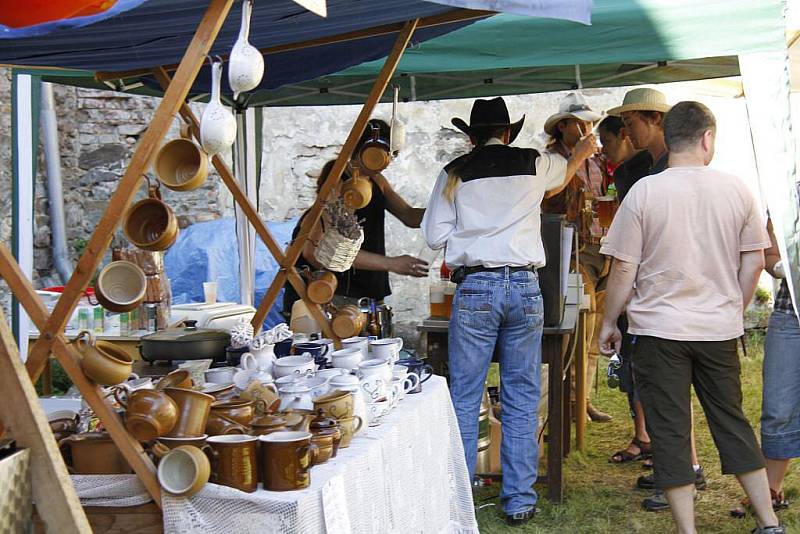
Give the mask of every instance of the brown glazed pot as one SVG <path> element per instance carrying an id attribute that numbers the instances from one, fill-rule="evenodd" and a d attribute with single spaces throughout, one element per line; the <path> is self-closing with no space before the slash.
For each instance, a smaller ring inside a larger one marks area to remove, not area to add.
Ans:
<path id="1" fill-rule="evenodd" d="M 317 446 L 311 443 L 311 433 L 294 431 L 290 432 L 280 431 L 258 437 L 260 442 L 259 463 L 265 490 L 274 491 L 287 491 L 306 488 L 310 485 L 310 477 L 309 470 L 317 461 L 318 450 Z"/>
<path id="2" fill-rule="evenodd" d="M 96 383 L 102 385 L 109 386 L 118 384 L 126 380 L 131 373 L 133 362 L 129 355 L 111 343 L 104 341 L 95 341 L 91 333 L 85 330 L 80 332 L 73 342 L 82 356 L 82 367 L 86 375 Z M 88 341 L 83 338 L 88 337 Z"/>
<path id="3" fill-rule="evenodd" d="M 171 432 L 166 435 L 169 437 L 198 437 L 206 434 L 205 429 L 214 397 L 194 390 L 168 387 L 164 391 L 176 402 L 178 409 L 178 419 Z"/>
<path id="4" fill-rule="evenodd" d="M 205 429 L 209 435 L 250 434 L 250 427 L 242 424 L 218 413 L 216 413 L 212 410 L 208 417 Z"/>
<path id="5" fill-rule="evenodd" d="M 269 414 L 265 414 L 253 420 L 251 426 L 251 435 L 257 436 L 264 435 L 277 431 L 285 430 L 287 421 L 281 416 Z"/>
<path id="6" fill-rule="evenodd" d="M 147 287 L 147 281 L 144 271 L 137 265 L 129 261 L 119 260 L 107 264 L 99 273 L 94 287 L 96 299 L 104 308 L 116 313 L 128 312 L 138 307 L 144 299 Z"/>
<path id="7" fill-rule="evenodd" d="M 189 139 L 175 139 L 168 142 L 161 147 L 155 159 L 154 168 L 158 180 L 168 188 L 177 191 L 191 191 L 202 186 L 208 176 L 208 157 L 197 144 Z"/>
<path id="8" fill-rule="evenodd" d="M 365 315 L 356 305 L 348 304 L 339 309 L 336 313 L 332 321 L 331 326 L 335 334 L 341 339 L 356 336 L 362 331 L 365 323 Z"/>
<path id="9" fill-rule="evenodd" d="M 62 440 L 59 444 L 63 454 L 72 460 L 67 462 L 71 467 L 70 471 L 75 474 L 124 474 L 131 473 L 131 468 L 120 452 L 118 448 L 107 433 L 88 433 L 72 435 Z"/>
<path id="10" fill-rule="evenodd" d="M 183 369 L 178 369 L 169 373 L 159 380 L 155 387 L 158 390 L 163 390 L 167 388 L 173 388 L 190 389 L 193 385 L 190 371 Z"/>
<path id="11" fill-rule="evenodd" d="M 213 403 L 211 407 L 211 413 L 222 415 L 245 426 L 250 426 L 255 413 L 255 401 L 237 399 L 220 400 Z"/>
<path id="12" fill-rule="evenodd" d="M 139 441 L 148 441 L 167 434 L 175 427 L 178 417 L 178 407 L 174 400 L 162 392 L 149 389 L 139 389 L 132 392 L 128 395 L 127 402 L 119 396 L 119 390 L 115 390 L 114 395 L 118 403 L 126 409 L 125 425 L 129 432 Z"/>
<path id="13" fill-rule="evenodd" d="M 189 445 L 182 445 L 171 450 L 161 458 L 158 466 L 157 477 L 162 488 L 173 495 L 189 497 L 200 491 L 207 482 L 210 476 L 210 463 L 206 455 L 199 448 Z"/>
<path id="14" fill-rule="evenodd" d="M 315 303 L 320 305 L 329 303 L 332 300 L 338 285 L 337 277 L 332 272 L 326 271 L 313 272 L 307 287 L 307 294 L 310 300 Z"/>
<path id="15" fill-rule="evenodd" d="M 179 230 L 177 219 L 170 207 L 161 200 L 157 188 L 151 187 L 149 191 L 149 197 L 141 200 L 132 206 L 127 213 L 123 225 L 124 233 L 131 243 L 140 249 L 152 251 L 160 251 L 169 248 L 177 238 Z"/>
<path id="16" fill-rule="evenodd" d="M 254 436 L 244 435 L 209 436 L 205 450 L 211 462 L 211 481 L 218 484 L 228 486 L 246 492 L 252 492 L 257 489 L 258 479 L 258 438 Z"/>

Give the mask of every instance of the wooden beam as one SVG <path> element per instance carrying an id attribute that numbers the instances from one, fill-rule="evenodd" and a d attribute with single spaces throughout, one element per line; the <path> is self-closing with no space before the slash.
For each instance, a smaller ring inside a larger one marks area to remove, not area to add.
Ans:
<path id="1" fill-rule="evenodd" d="M 0 405 L 0 420 L 20 446 L 29 449 L 31 454 L 30 469 L 33 497 L 40 505 L 36 509 L 50 532 L 79 533 L 92 531 L 68 474 L 46 416 L 39 403 L 35 389 L 19 356 L 12 332 L 0 306 L 0 386 L 3 392 L 3 401 Z"/>
<path id="2" fill-rule="evenodd" d="M 293 43 L 261 48 L 258 50 L 264 55 L 274 54 L 320 46 L 358 40 L 400 32 L 405 28 L 405 22 L 398 22 L 326 37 L 319 38 Z M 457 9 L 440 14 L 419 19 L 417 27 L 419 29 L 488 17 L 497 13 L 490 11 L 463 9 Z M 150 74 L 151 69 L 131 69 L 133 70 L 112 72 L 98 71 L 95 75 L 95 79 L 101 82 L 146 76 Z M 168 72 L 173 72 L 177 66 L 173 64 L 162 67 Z M 229 56 L 221 56 L 226 62 Z"/>
<path id="3" fill-rule="evenodd" d="M 43 334 L 35 344 L 25 365 L 34 382 L 43 370 L 45 361 L 52 348 L 56 334 L 62 331 L 83 292 L 99 265 L 124 214 L 130 205 L 140 184 L 143 174 L 149 166 L 171 125 L 175 114 L 183 103 L 232 5 L 234 0 L 212 0 L 177 70 L 173 81 L 165 92 L 149 126 L 142 136 L 123 177 L 110 201 L 73 273 L 46 324 L 41 330 Z"/>
<path id="4" fill-rule="evenodd" d="M 396 68 L 418 24 L 419 18 L 406 23 L 399 34 L 391 51 L 385 62 L 327 178 L 318 193 L 315 202 L 304 217 L 297 239 L 288 247 L 282 267 L 286 269 L 294 266 L 306 242 L 319 221 L 323 208 L 323 199 L 327 199 L 332 191 L 339 183 L 343 172 L 372 114 Z M 253 318 L 253 324 L 261 324 L 276 298 L 283 281 L 281 276 L 276 276 Z"/>
<path id="5" fill-rule="evenodd" d="M 588 311 L 581 310 L 578 319 L 577 344 L 576 343 L 575 361 L 573 367 L 575 375 L 574 410 L 573 416 L 574 416 L 576 435 L 576 449 L 580 451 L 584 451 L 586 428 L 588 385 L 587 368 L 589 344 L 588 345 L 588 338 L 591 334 L 587 330 Z"/>
<path id="6" fill-rule="evenodd" d="M 128 433 L 114 409 L 106 401 L 102 390 L 83 373 L 80 356 L 72 345 L 68 344 L 62 333 L 53 336 L 55 356 L 69 377 L 79 390 L 84 399 L 99 418 L 122 454 L 134 470 L 153 499 L 160 506 L 160 486 L 157 480 L 155 467 L 139 443 Z M 33 322 L 41 331 L 47 324 L 47 311 L 42 301 L 16 263 L 7 247 L 0 243 L 0 273 L 23 306 Z"/>

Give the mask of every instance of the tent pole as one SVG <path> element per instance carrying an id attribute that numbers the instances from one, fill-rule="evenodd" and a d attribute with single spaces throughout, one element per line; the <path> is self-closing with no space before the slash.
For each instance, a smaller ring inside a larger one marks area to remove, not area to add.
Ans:
<path id="1" fill-rule="evenodd" d="M 260 327 L 286 279 L 286 269 L 293 269 L 309 236 L 318 223 L 322 213 L 324 202 L 340 181 L 343 170 L 350 159 L 375 107 L 383 94 L 420 20 L 416 19 L 405 24 L 373 85 L 372 89 L 359 114 L 327 178 L 318 193 L 315 202 L 305 216 L 297 238 L 287 249 L 281 271 L 277 274 L 265 296 L 262 300 L 252 321 L 254 328 Z"/>
<path id="2" fill-rule="evenodd" d="M 62 332 L 78 301 L 99 265 L 124 214 L 130 205 L 141 182 L 142 175 L 150 164 L 172 123 L 174 115 L 185 99 L 232 5 L 234 0 L 212 0 L 189 45 L 175 76 L 174 81 L 166 91 L 147 129 L 144 133 L 134 152 L 128 167 L 99 222 L 88 244 L 63 292 L 31 352 L 26 366 L 30 375 L 35 381 L 43 370 L 56 334 Z"/>

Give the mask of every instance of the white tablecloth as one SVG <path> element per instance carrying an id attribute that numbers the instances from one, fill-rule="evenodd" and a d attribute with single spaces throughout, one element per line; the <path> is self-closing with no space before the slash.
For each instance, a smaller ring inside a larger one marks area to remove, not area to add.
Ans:
<path id="1" fill-rule="evenodd" d="M 348 448 L 340 450 L 337 457 L 311 469 L 311 485 L 308 489 L 289 492 L 272 492 L 260 490 L 250 494 L 210 483 L 190 499 L 173 497 L 165 493 L 163 499 L 164 527 L 166 533 L 325 533 L 329 534 L 370 533 L 478 533 L 472 496 L 455 416 L 444 377 L 434 376 L 424 384 L 422 393 L 407 396 L 379 427 L 363 428 Z M 113 499 L 98 499 L 98 479 L 116 479 L 120 477 L 76 477 L 74 481 L 84 505 L 113 505 Z"/>

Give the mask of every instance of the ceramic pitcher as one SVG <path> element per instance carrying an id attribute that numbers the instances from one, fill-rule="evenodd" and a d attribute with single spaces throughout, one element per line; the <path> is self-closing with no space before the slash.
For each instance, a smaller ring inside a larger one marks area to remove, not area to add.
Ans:
<path id="1" fill-rule="evenodd" d="M 236 121 L 233 115 L 222 103 L 220 99 L 220 90 L 222 71 L 222 61 L 213 61 L 212 66 L 212 90 L 209 102 L 202 115 L 200 126 L 200 135 L 202 147 L 207 154 L 213 155 L 229 148 L 234 142 L 236 135 Z"/>
<path id="2" fill-rule="evenodd" d="M 242 17 L 240 31 L 229 58 L 228 75 L 229 84 L 234 93 L 234 99 L 237 99 L 240 93 L 252 90 L 260 84 L 264 73 L 264 60 L 262 54 L 248 42 L 252 7 L 252 0 L 245 0 L 242 4 Z"/>

